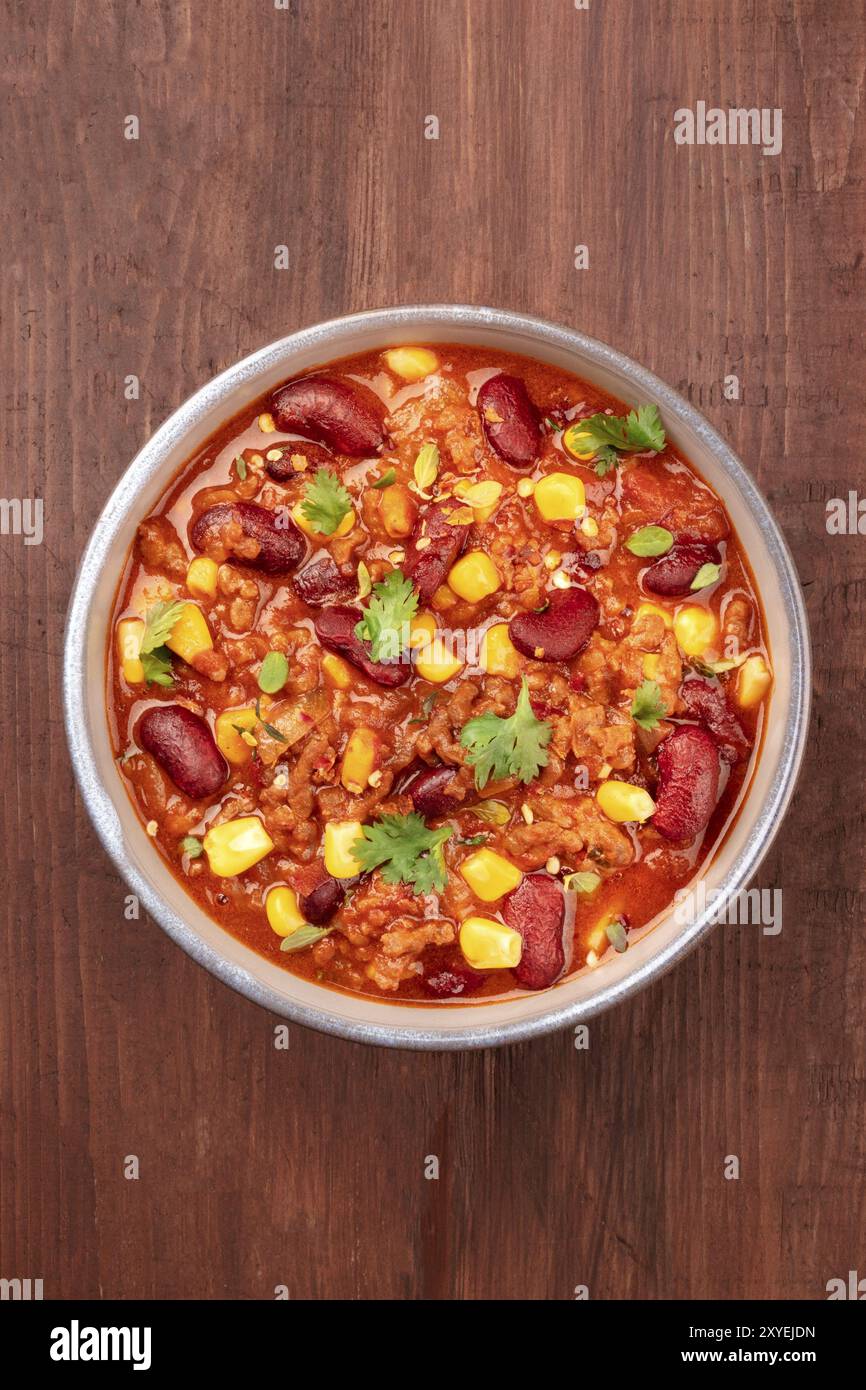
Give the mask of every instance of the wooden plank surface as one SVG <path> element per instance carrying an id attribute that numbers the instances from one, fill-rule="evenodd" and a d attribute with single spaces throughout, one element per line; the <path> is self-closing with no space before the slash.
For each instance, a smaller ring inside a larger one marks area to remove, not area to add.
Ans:
<path id="1" fill-rule="evenodd" d="M 824 1297 L 827 1279 L 864 1265 L 866 1122 L 864 887 L 864 537 L 826 534 L 825 500 L 866 489 L 864 462 L 864 16 L 849 0 L 589 0 L 341 0 L 59 0 L 49 5 L 4 0 L 3 123 L 3 495 L 45 499 L 44 544 L 0 535 L 0 751 L 8 779 L 0 803 L 5 869 L 0 905 L 0 1276 L 43 1278 L 46 1297 L 271 1298 L 281 1284 L 296 1298 L 568 1299 L 584 1284 L 593 1298 Z M 352 309 L 434 300 L 488 303 L 537 313 L 583 329 L 638 358 L 693 399 L 738 451 L 769 497 L 795 552 L 814 630 L 816 703 L 807 762 L 795 803 L 758 883 L 784 889 L 782 935 L 724 926 L 680 967 L 629 1004 L 593 1022 L 586 1052 L 566 1033 L 494 1053 L 436 1056 L 370 1050 L 292 1027 L 288 1052 L 273 1048 L 274 1019 L 207 976 L 150 923 L 123 919 L 124 887 L 100 849 L 74 791 L 62 729 L 59 687 L 64 612 L 78 556 L 111 486 L 161 419 L 218 370 L 285 332 Z M 674 111 L 697 103 L 782 109 L 783 151 L 674 144 Z M 725 374 L 739 374 L 741 400 L 723 398 Z M 289 270 L 273 269 L 274 246 L 290 247 Z M 740 1180 L 724 1179 L 725 1156 L 739 1156 Z M 439 1157 L 440 1180 L 424 1179 L 425 1156 Z M 574 269 L 575 245 L 589 246 L 589 269 Z M 439 116 L 439 140 L 424 139 L 426 116 Z M 139 117 L 139 140 L 124 139 L 126 116 Z M 123 395 L 129 374 L 141 380 L 139 400 Z M 123 1177 L 127 1155 L 140 1161 L 138 1181 Z"/>

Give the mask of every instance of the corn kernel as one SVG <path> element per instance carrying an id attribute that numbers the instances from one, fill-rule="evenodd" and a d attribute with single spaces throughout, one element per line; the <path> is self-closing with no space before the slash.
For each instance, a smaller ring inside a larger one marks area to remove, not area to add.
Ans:
<path id="1" fill-rule="evenodd" d="M 222 711 L 216 718 L 214 731 L 217 745 L 229 763 L 235 766 L 245 765 L 251 755 L 251 747 L 243 736 L 245 732 L 251 737 L 257 722 L 256 712 L 252 706 Z"/>
<path id="2" fill-rule="evenodd" d="M 544 557 L 543 561 L 545 568 L 551 571 L 555 570 L 560 564 L 562 557 L 561 552 L 551 549 Z"/>
<path id="3" fill-rule="evenodd" d="M 324 861 L 326 870 L 335 878 L 350 878 L 362 872 L 362 867 L 352 853 L 352 847 L 358 839 L 362 838 L 363 826 L 359 820 L 340 822 L 333 821 L 326 824 L 324 834 Z"/>
<path id="4" fill-rule="evenodd" d="M 617 823 L 644 822 L 654 813 L 655 804 L 652 798 L 644 788 L 616 780 L 609 780 L 602 783 L 596 793 L 596 800 L 600 808 L 609 819 Z"/>
<path id="5" fill-rule="evenodd" d="M 492 919 L 476 916 L 465 919 L 460 928 L 459 942 L 462 953 L 469 965 L 478 970 L 515 968 L 519 963 L 522 955 L 523 941 L 519 933 Z"/>
<path id="6" fill-rule="evenodd" d="M 355 510 L 350 510 L 340 523 L 334 532 L 327 536 L 318 531 L 302 510 L 303 503 L 299 502 L 291 508 L 291 516 L 299 528 L 312 539 L 328 541 L 346 536 L 354 527 L 356 520 Z"/>
<path id="7" fill-rule="evenodd" d="M 596 538 L 599 533 L 599 527 L 597 522 L 592 516 L 586 516 L 581 520 L 580 529 L 583 534 L 592 539 Z"/>
<path id="8" fill-rule="evenodd" d="M 482 551 L 476 550 L 468 553 L 458 560 L 449 572 L 447 582 L 457 595 L 468 602 L 475 603 L 496 592 L 501 586 L 501 578 L 495 565 L 488 555 Z"/>
<path id="9" fill-rule="evenodd" d="M 757 654 L 748 657 L 740 668 L 735 689 L 735 698 L 741 708 L 747 709 L 756 706 L 766 694 L 772 684 L 772 675 L 763 656 Z"/>
<path id="10" fill-rule="evenodd" d="M 190 593 L 202 598 L 212 598 L 216 596 L 217 590 L 218 565 L 212 558 L 204 556 L 198 556 L 192 560 L 188 568 L 186 578 L 186 586 Z"/>
<path id="11" fill-rule="evenodd" d="M 271 414 L 266 412 L 262 414 L 258 417 L 258 426 L 260 430 L 265 433 L 276 432 L 276 425 Z"/>
<path id="12" fill-rule="evenodd" d="M 265 900 L 266 915 L 270 926 L 277 935 L 284 938 L 290 935 L 306 924 L 300 909 L 297 896 L 292 888 L 285 886 L 276 886 L 269 891 Z"/>
<path id="13" fill-rule="evenodd" d="M 325 679 L 332 688 L 344 690 L 351 688 L 354 680 L 350 666 L 344 660 L 334 653 L 327 653 L 322 657 L 321 668 Z"/>
<path id="14" fill-rule="evenodd" d="M 408 487 L 401 483 L 393 483 L 381 491 L 380 516 L 387 535 L 393 539 L 401 539 L 410 535 L 414 527 L 416 515 L 416 506 Z"/>
<path id="15" fill-rule="evenodd" d="M 497 623 L 488 628 L 483 636 L 480 655 L 480 664 L 487 673 L 514 679 L 520 672 L 520 655 L 511 641 L 507 623 Z"/>
<path id="16" fill-rule="evenodd" d="M 413 649 L 421 649 L 429 645 L 435 635 L 437 626 L 435 616 L 427 611 L 422 611 L 412 618 L 410 623 L 409 646 Z"/>
<path id="17" fill-rule="evenodd" d="M 213 643 L 206 619 L 200 608 L 195 603 L 185 603 L 178 619 L 172 628 L 171 634 L 165 644 L 186 662 L 191 662 L 197 655 L 212 648 Z"/>
<path id="18" fill-rule="evenodd" d="M 536 485 L 533 496 L 541 516 L 547 521 L 573 521 L 582 516 L 585 509 L 585 488 L 581 479 L 563 472 L 553 472 L 540 479 Z"/>
<path id="19" fill-rule="evenodd" d="M 349 737 L 342 759 L 340 778 L 345 789 L 354 794 L 360 794 L 365 789 L 378 762 L 380 751 L 380 740 L 375 730 L 367 726 L 359 726 L 353 730 Z"/>
<path id="20" fill-rule="evenodd" d="M 478 523 L 482 523 L 489 519 L 499 502 L 503 491 L 503 484 L 493 480 L 485 480 L 474 483 L 458 483 L 455 487 L 455 494 L 472 509 L 474 520 Z"/>
<path id="21" fill-rule="evenodd" d="M 420 645 L 415 663 L 415 670 L 422 679 L 439 684 L 443 684 L 449 681 L 462 669 L 463 663 L 441 637 L 435 635 L 431 640 Z"/>
<path id="22" fill-rule="evenodd" d="M 421 347 L 404 347 L 389 350 L 384 353 L 385 362 L 390 370 L 407 382 L 415 382 L 423 379 L 437 370 L 440 361 L 431 350 Z"/>
<path id="23" fill-rule="evenodd" d="M 672 630 L 674 625 L 674 619 L 670 612 L 659 605 L 649 602 L 643 602 L 638 605 L 635 615 L 635 619 L 650 614 L 658 616 L 662 619 L 667 630 Z"/>
<path id="24" fill-rule="evenodd" d="M 457 597 L 454 592 L 445 585 L 441 585 L 435 591 L 430 601 L 432 606 L 437 612 L 442 611 L 446 611 L 454 606 L 458 601 Z"/>
<path id="25" fill-rule="evenodd" d="M 719 635 L 719 625 L 714 613 L 709 609 L 695 605 L 687 605 L 676 612 L 673 622 L 673 628 L 680 648 L 688 656 L 702 656 L 717 643 Z"/>
<path id="26" fill-rule="evenodd" d="M 526 478 L 521 478 L 517 485 L 517 490 L 518 496 L 525 499 L 531 497 L 534 491 L 536 484 L 532 479 Z"/>
<path id="27" fill-rule="evenodd" d="M 123 675 L 128 684 L 141 684 L 145 677 L 144 668 L 139 656 L 142 637 L 144 632 L 145 624 L 141 618 L 122 619 L 117 625 L 117 645 Z"/>
<path id="28" fill-rule="evenodd" d="M 212 872 L 221 877 L 231 877 L 245 872 L 263 859 L 275 847 L 261 819 L 255 816 L 244 816 L 224 823 L 208 831 L 204 836 L 203 844 Z"/>
<path id="29" fill-rule="evenodd" d="M 657 676 L 660 662 L 660 657 L 658 652 L 644 654 L 642 662 L 642 673 L 644 678 L 648 680 L 655 680 Z"/>
<path id="30" fill-rule="evenodd" d="M 522 879 L 523 875 L 520 869 L 508 860 L 491 850 L 483 848 L 468 856 L 459 867 L 459 872 L 476 896 L 486 902 L 494 901 L 516 888 Z"/>

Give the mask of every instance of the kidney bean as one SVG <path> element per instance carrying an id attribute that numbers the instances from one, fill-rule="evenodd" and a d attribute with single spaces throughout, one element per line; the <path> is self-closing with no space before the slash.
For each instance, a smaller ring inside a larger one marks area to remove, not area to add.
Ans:
<path id="1" fill-rule="evenodd" d="M 459 802 L 459 798 L 449 794 L 447 788 L 454 778 L 456 769 L 448 766 L 440 766 L 421 771 L 404 788 L 405 793 L 411 796 L 414 810 L 423 817 L 432 819 L 445 816 L 454 811 Z"/>
<path id="2" fill-rule="evenodd" d="M 314 925 L 324 924 L 332 918 L 343 902 L 346 888 L 335 878 L 328 876 L 307 894 L 299 897 L 299 907 L 306 921 Z"/>
<path id="3" fill-rule="evenodd" d="M 582 587 L 574 586 L 566 590 L 557 590 L 552 593 L 547 607 L 540 612 L 522 611 L 514 615 L 509 622 L 509 633 L 513 644 L 522 653 L 531 658 L 554 661 L 566 661 L 578 655 L 587 644 L 599 620 L 599 606 L 594 596 Z"/>
<path id="4" fill-rule="evenodd" d="M 228 766 L 217 746 L 210 728 L 206 721 L 184 706 L 177 704 L 160 704 L 149 709 L 138 722 L 137 741 L 148 751 L 181 791 L 192 800 L 213 796 L 222 786 L 228 777 Z"/>
<path id="5" fill-rule="evenodd" d="M 728 703 L 724 690 L 703 679 L 694 679 L 683 682 L 678 693 L 689 714 L 707 729 L 716 742 L 721 758 L 730 765 L 734 765 L 748 754 L 750 746 L 748 739 L 739 721 Z"/>
<path id="6" fill-rule="evenodd" d="M 564 911 L 564 897 L 558 881 L 545 874 L 532 874 L 525 877 L 517 888 L 506 897 L 502 910 L 506 925 L 519 932 L 523 939 L 523 955 L 514 972 L 517 983 L 525 989 L 543 989 L 553 984 L 565 967 L 565 949 L 563 937 Z"/>
<path id="7" fill-rule="evenodd" d="M 248 501 L 218 503 L 206 509 L 192 521 L 189 532 L 190 544 L 198 551 L 214 548 L 231 549 L 223 543 L 223 534 L 228 524 L 235 523 L 241 528 L 243 535 L 258 542 L 260 547 L 258 554 L 252 558 L 235 557 L 236 562 L 267 574 L 282 574 L 294 569 L 306 553 L 306 543 L 302 534 L 286 512 L 278 517 L 269 509 Z"/>
<path id="8" fill-rule="evenodd" d="M 478 392 L 477 404 L 486 438 L 493 450 L 505 462 L 516 469 L 526 469 L 532 466 L 541 453 L 541 432 L 538 412 L 529 397 L 525 385 L 521 379 L 505 374 L 499 374 L 487 380 Z"/>
<path id="9" fill-rule="evenodd" d="M 668 553 L 656 560 L 643 575 L 644 588 L 655 594 L 672 597 L 688 595 L 692 583 L 701 568 L 708 563 L 721 564 L 722 557 L 716 545 L 687 538 L 676 541 Z"/>
<path id="10" fill-rule="evenodd" d="M 693 725 L 679 727 L 659 744 L 657 759 L 659 783 L 656 795 L 656 808 L 652 821 L 656 830 L 667 839 L 680 842 L 691 840 L 707 826 L 717 802 L 720 776 L 719 753 L 713 740 L 704 729 Z"/>
<path id="11" fill-rule="evenodd" d="M 423 983 L 428 992 L 437 998 L 457 997 L 475 992 L 484 981 L 484 975 L 475 971 L 464 962 L 448 964 L 440 968 L 435 967 L 424 976 Z"/>
<path id="12" fill-rule="evenodd" d="M 293 585 L 300 598 L 310 606 L 318 607 L 335 600 L 350 597 L 356 589 L 355 578 L 344 576 L 330 556 L 326 556 L 308 565 L 294 576 Z"/>
<path id="13" fill-rule="evenodd" d="M 412 671 L 409 662 L 379 663 L 373 661 L 365 644 L 355 635 L 354 628 L 363 615 L 359 608 L 348 605 L 332 605 L 324 608 L 315 618 L 315 628 L 317 636 L 322 645 L 344 656 L 372 680 L 383 686 L 394 687 L 404 684 Z"/>
<path id="14" fill-rule="evenodd" d="M 333 468 L 333 457 L 330 451 L 319 445 L 302 441 L 279 441 L 272 449 L 281 451 L 281 458 L 272 460 L 266 458 L 266 471 L 274 481 L 284 482 L 299 475 L 293 466 L 291 458 L 301 456 L 307 460 L 307 470 L 302 470 L 310 473 L 320 468 Z"/>
<path id="15" fill-rule="evenodd" d="M 435 503 L 425 507 L 418 517 L 401 566 L 404 575 L 413 581 L 422 602 L 427 602 L 446 579 L 449 571 L 464 549 L 469 528 L 463 525 L 450 524 L 447 518 L 455 509 L 454 503 Z M 417 544 L 422 538 L 430 543 L 419 549 Z"/>
<path id="16" fill-rule="evenodd" d="M 272 400 L 271 411 L 278 428 L 325 444 L 342 454 L 360 457 L 379 453 L 386 441 L 383 419 L 384 410 L 378 399 L 370 390 L 355 383 L 318 376 L 312 376 L 291 383 L 277 391 Z"/>

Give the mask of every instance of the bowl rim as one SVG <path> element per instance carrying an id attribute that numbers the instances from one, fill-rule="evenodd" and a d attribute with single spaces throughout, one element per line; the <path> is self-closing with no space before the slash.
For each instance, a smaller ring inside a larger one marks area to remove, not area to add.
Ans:
<path id="1" fill-rule="evenodd" d="M 716 905 L 741 890 L 750 881 L 772 845 L 793 794 L 807 742 L 811 688 L 811 656 L 808 623 L 798 577 L 789 547 L 759 488 L 733 450 L 693 405 L 649 370 L 617 350 L 578 331 L 533 315 L 461 303 L 385 307 L 331 318 L 267 344 L 210 379 L 172 412 L 139 450 L 115 486 L 95 523 L 81 558 L 70 597 L 64 646 L 63 685 L 64 722 L 73 768 L 85 807 L 107 854 L 154 921 L 197 962 L 243 995 L 284 1018 L 345 1039 L 399 1048 L 444 1051 L 481 1048 L 521 1041 L 581 1022 L 627 998 L 680 962 L 715 924 L 713 904 L 693 919 L 664 947 L 623 978 L 599 989 L 591 998 L 556 1006 L 556 991 L 551 991 L 551 1008 L 530 1018 L 466 1028 L 427 1030 L 423 1023 L 429 1008 L 418 1006 L 419 1027 L 348 1019 L 328 1013 L 325 986 L 321 1009 L 284 997 L 212 947 L 152 889 L 124 849 L 120 822 L 111 796 L 99 773 L 89 725 L 85 648 L 90 611 L 96 588 L 122 523 L 144 487 L 164 465 L 162 455 L 167 446 L 206 417 L 231 390 L 257 378 L 289 354 L 320 348 L 326 363 L 328 346 L 349 331 L 413 328 L 422 322 L 436 332 L 453 326 L 521 333 L 588 360 L 595 365 L 624 374 L 668 415 L 696 434 L 740 493 L 761 534 L 774 567 L 790 634 L 791 686 L 790 716 L 774 776 L 746 845 L 718 887 Z M 372 1000 L 377 1008 L 386 1010 L 393 1005 Z"/>

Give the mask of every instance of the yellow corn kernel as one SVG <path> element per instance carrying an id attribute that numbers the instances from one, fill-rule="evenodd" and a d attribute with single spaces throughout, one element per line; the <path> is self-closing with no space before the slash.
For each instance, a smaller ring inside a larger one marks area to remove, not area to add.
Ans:
<path id="1" fill-rule="evenodd" d="M 532 479 L 526 478 L 521 478 L 517 485 L 517 492 L 520 497 L 524 499 L 529 498 L 534 492 L 536 484 Z"/>
<path id="2" fill-rule="evenodd" d="M 580 529 L 582 533 L 588 537 L 593 539 L 599 535 L 599 527 L 597 521 L 592 517 L 587 515 L 580 521 Z"/>
<path id="3" fill-rule="evenodd" d="M 117 643 L 122 672 L 125 680 L 130 684 L 138 684 L 144 681 L 144 668 L 139 656 L 142 637 L 144 632 L 145 624 L 141 618 L 122 619 L 117 625 Z"/>
<path id="4" fill-rule="evenodd" d="M 676 612 L 673 622 L 673 627 L 679 647 L 688 656 L 703 656 L 709 649 L 714 647 L 719 637 L 719 626 L 717 618 L 711 610 L 697 605 L 687 605 Z"/>
<path id="5" fill-rule="evenodd" d="M 258 426 L 261 432 L 270 433 L 276 431 L 276 425 L 271 414 L 266 412 L 262 414 L 258 417 Z"/>
<path id="6" fill-rule="evenodd" d="M 212 648 L 213 643 L 205 616 L 196 604 L 188 602 L 184 604 L 181 614 L 173 626 L 166 645 L 186 662 L 190 662 L 199 654 Z"/>
<path id="7" fill-rule="evenodd" d="M 416 516 L 416 507 L 408 487 L 401 483 L 393 483 L 381 491 L 380 515 L 385 531 L 390 538 L 399 539 L 409 536 L 413 529 Z"/>
<path id="8" fill-rule="evenodd" d="M 260 861 L 275 847 L 262 821 L 257 816 L 244 816 L 224 823 L 208 831 L 204 836 L 203 845 L 212 872 L 221 877 L 230 877 L 243 873 Z"/>
<path id="9" fill-rule="evenodd" d="M 501 578 L 495 565 L 488 555 L 482 551 L 476 550 L 468 553 L 458 560 L 449 572 L 447 582 L 458 596 L 469 602 L 475 603 L 496 592 L 501 586 Z"/>
<path id="10" fill-rule="evenodd" d="M 354 794 L 360 794 L 367 786 L 371 775 L 377 767 L 381 748 L 379 736 L 375 730 L 367 726 L 358 726 L 350 735 L 342 758 L 340 778 L 345 789 Z"/>
<path id="11" fill-rule="evenodd" d="M 564 472 L 553 472 L 541 478 L 537 483 L 533 494 L 534 500 L 542 517 L 549 521 L 573 521 L 582 516 L 585 509 L 585 488 L 581 479 Z"/>
<path id="12" fill-rule="evenodd" d="M 222 711 L 216 718 L 214 731 L 217 745 L 229 763 L 236 766 L 244 765 L 251 757 L 251 747 L 243 736 L 245 732 L 251 737 L 257 722 L 256 712 L 252 706 Z"/>
<path id="13" fill-rule="evenodd" d="M 476 896 L 486 902 L 492 902 L 500 898 L 517 887 L 523 876 L 522 871 L 510 861 L 489 849 L 483 848 L 468 856 L 459 867 L 459 872 Z"/>
<path id="14" fill-rule="evenodd" d="M 735 689 L 735 698 L 740 707 L 746 709 L 754 707 L 764 698 L 772 683 L 772 674 L 763 656 L 757 654 L 748 657 L 740 668 Z"/>
<path id="15" fill-rule="evenodd" d="M 607 780 L 600 785 L 596 793 L 596 800 L 600 808 L 609 819 L 617 823 L 644 822 L 654 813 L 655 803 L 647 791 L 641 787 L 617 780 Z"/>
<path id="16" fill-rule="evenodd" d="M 416 382 L 435 372 L 439 365 L 438 357 L 430 350 L 422 347 L 404 347 L 389 350 L 384 353 L 385 362 L 390 370 L 407 382 Z"/>
<path id="17" fill-rule="evenodd" d="M 432 640 L 419 644 L 415 667 L 416 672 L 422 679 L 435 683 L 444 684 L 453 678 L 462 668 L 464 663 L 445 642 L 440 636 L 434 636 Z"/>
<path id="18" fill-rule="evenodd" d="M 635 615 L 636 618 L 649 614 L 656 615 L 662 619 L 667 630 L 672 630 L 674 625 L 673 617 L 669 611 L 656 604 L 649 602 L 643 602 L 638 605 Z"/>
<path id="19" fill-rule="evenodd" d="M 462 482 L 455 485 L 455 495 L 472 508 L 474 522 L 481 523 L 489 519 L 499 502 L 503 491 L 503 484 L 493 480 L 485 480 L 474 483 Z"/>
<path id="20" fill-rule="evenodd" d="M 446 611 L 451 608 L 458 602 L 457 597 L 451 589 L 446 585 L 441 585 L 435 591 L 430 601 L 431 607 L 437 611 Z"/>
<path id="21" fill-rule="evenodd" d="M 435 635 L 437 625 L 434 615 L 423 610 L 410 620 L 409 646 L 413 649 L 421 649 L 428 646 Z"/>
<path id="22" fill-rule="evenodd" d="M 291 516 L 299 528 L 312 539 L 323 541 L 327 541 L 346 536 L 354 527 L 356 520 L 355 510 L 350 510 L 340 523 L 334 532 L 327 536 L 317 530 L 304 513 L 302 509 L 302 503 L 298 502 L 291 508 Z"/>
<path id="23" fill-rule="evenodd" d="M 648 680 L 655 680 L 657 676 L 660 662 L 660 655 L 656 652 L 644 654 L 642 662 L 642 673 L 644 678 Z"/>
<path id="24" fill-rule="evenodd" d="M 324 861 L 326 870 L 335 878 L 350 878 L 362 872 L 362 867 L 352 853 L 352 846 L 362 837 L 363 825 L 359 820 L 340 822 L 333 821 L 326 824 L 324 834 Z"/>
<path id="25" fill-rule="evenodd" d="M 460 927 L 459 942 L 462 953 L 469 965 L 478 970 L 514 968 L 519 964 L 522 955 L 523 941 L 520 934 L 495 920 L 478 916 L 473 916 L 466 919 Z"/>
<path id="26" fill-rule="evenodd" d="M 508 623 L 497 623 L 488 628 L 483 636 L 480 655 L 480 663 L 484 670 L 490 674 L 502 676 L 513 679 L 520 673 L 520 656 L 510 639 Z"/>
<path id="27" fill-rule="evenodd" d="M 351 688 L 354 680 L 351 669 L 345 661 L 334 653 L 327 653 L 322 657 L 321 666 L 322 672 L 327 682 L 332 688 L 344 690 Z"/>
<path id="28" fill-rule="evenodd" d="M 217 590 L 218 565 L 212 558 L 204 556 L 200 556 L 193 559 L 188 568 L 186 578 L 186 588 L 193 594 L 199 597 L 212 598 L 216 596 Z"/>
<path id="29" fill-rule="evenodd" d="M 581 421 L 564 429 L 562 436 L 562 443 L 566 452 L 578 460 L 585 461 L 594 457 L 596 451 L 591 442 L 591 435 L 581 429 Z"/>
<path id="30" fill-rule="evenodd" d="M 292 934 L 306 924 L 300 909 L 297 896 L 293 889 L 286 886 L 276 886 L 268 892 L 265 902 L 266 914 L 270 926 L 277 935 L 284 938 Z"/>

